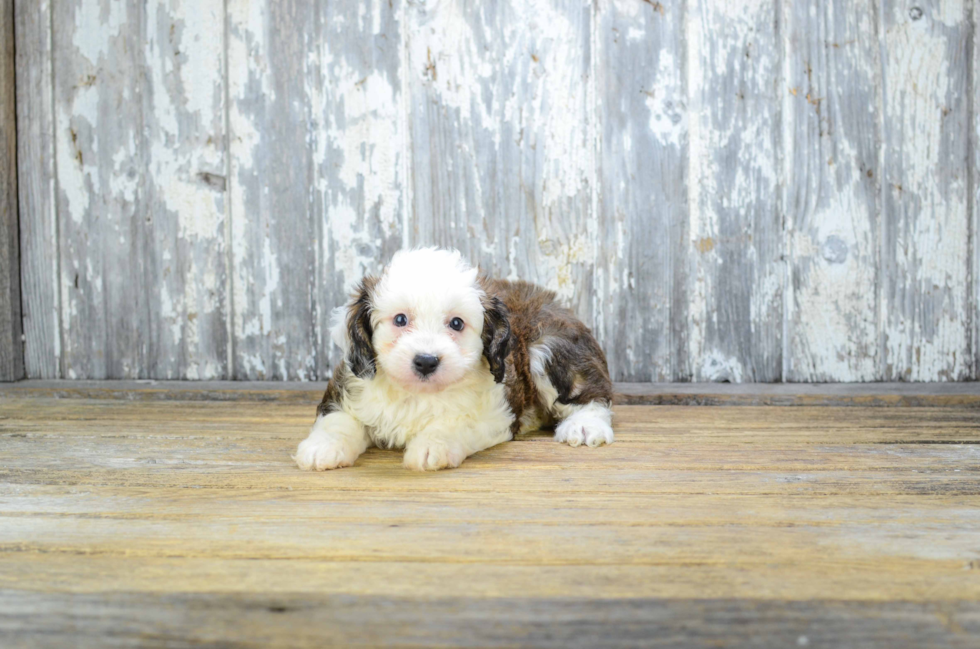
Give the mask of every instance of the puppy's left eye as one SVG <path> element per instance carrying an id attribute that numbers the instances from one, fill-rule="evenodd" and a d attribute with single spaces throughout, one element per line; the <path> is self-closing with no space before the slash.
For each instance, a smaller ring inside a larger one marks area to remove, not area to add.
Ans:
<path id="1" fill-rule="evenodd" d="M 454 317 L 449 323 L 450 328 L 458 332 L 463 330 L 464 326 L 463 320 L 458 317 Z"/>

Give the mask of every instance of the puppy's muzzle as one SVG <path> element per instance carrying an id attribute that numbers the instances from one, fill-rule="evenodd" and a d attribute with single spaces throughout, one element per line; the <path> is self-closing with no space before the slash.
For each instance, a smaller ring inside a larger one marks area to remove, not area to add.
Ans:
<path id="1" fill-rule="evenodd" d="M 438 356 L 427 354 L 417 354 L 413 360 L 413 365 L 416 372 L 419 376 L 423 378 L 427 377 L 437 370 L 440 360 Z"/>

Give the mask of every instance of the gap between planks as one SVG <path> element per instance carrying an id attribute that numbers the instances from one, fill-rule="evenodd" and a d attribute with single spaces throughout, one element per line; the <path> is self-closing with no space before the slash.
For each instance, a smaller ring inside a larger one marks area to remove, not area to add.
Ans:
<path id="1" fill-rule="evenodd" d="M 780 406 L 850 406 L 957 407 L 980 408 L 980 382 L 952 382 L 948 383 L 829 383 L 825 384 L 711 383 L 615 383 L 615 404 L 624 405 Z M 326 387 L 326 382 L 284 382 L 111 380 L 40 380 L 0 383 L 0 399 L 32 397 L 94 399 L 114 399 L 144 401 L 274 401 L 316 404 Z"/>

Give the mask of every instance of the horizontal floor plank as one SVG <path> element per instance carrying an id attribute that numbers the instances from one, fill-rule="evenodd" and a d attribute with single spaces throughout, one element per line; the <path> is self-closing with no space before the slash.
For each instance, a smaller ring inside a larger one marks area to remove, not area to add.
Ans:
<path id="1" fill-rule="evenodd" d="M 810 566 L 797 562 L 650 564 L 544 564 L 407 561 L 342 561 L 292 559 L 129 556 L 75 552 L 39 552 L 27 550 L 0 552 L 0 587 L 39 593 L 288 593 L 378 595 L 401 597 L 578 597 L 594 599 L 652 597 L 681 598 L 735 597 L 779 601 L 836 600 L 935 602 L 978 601 L 977 571 L 954 560 L 905 559 L 882 562 L 836 558 Z"/>
<path id="2" fill-rule="evenodd" d="M 330 519 L 230 516 L 190 519 L 126 519 L 53 516 L 17 516 L 0 518 L 0 553 L 23 552 L 183 558 L 417 562 L 540 565 L 716 565 L 721 566 L 802 565 L 815 572 L 877 562 L 892 567 L 917 565 L 938 575 L 949 571 L 980 596 L 980 584 L 974 575 L 964 573 L 980 545 L 980 515 L 964 516 L 910 526 L 908 521 L 811 527 L 805 523 L 783 526 L 757 525 L 748 514 L 741 522 L 724 525 L 603 525 L 578 523 L 499 525 L 493 522 L 395 522 L 383 519 L 367 522 L 344 521 L 343 526 Z M 889 572 L 883 573 L 882 582 L 890 582 Z"/>
<path id="3" fill-rule="evenodd" d="M 709 501 L 701 495 L 672 495 L 667 498 L 650 498 L 647 494 L 609 493 L 598 499 L 591 493 L 554 494 L 527 492 L 507 493 L 433 492 L 421 500 L 416 495 L 368 491 L 310 490 L 252 490 L 155 488 L 121 490 L 113 487 L 88 486 L 83 490 L 70 486 L 0 484 L 0 515 L 165 520 L 212 520 L 245 516 L 252 520 L 293 521 L 368 522 L 382 520 L 389 523 L 462 522 L 520 525 L 530 522 L 548 526 L 568 523 L 631 526 L 691 526 L 744 524 L 748 518 L 756 526 L 837 526 L 843 524 L 941 524 L 980 517 L 980 496 L 947 497 L 934 495 L 890 496 L 886 498 L 840 495 L 832 498 L 791 495 L 714 495 Z"/>
<path id="4" fill-rule="evenodd" d="M 10 649 L 70 646 L 84 648 L 155 646 L 274 647 L 384 646 L 409 647 L 460 646 L 506 647 L 530 646 L 562 649 L 580 647 L 651 647 L 752 646 L 760 649 L 808 646 L 864 649 L 902 646 L 967 648 L 980 629 L 980 605 L 974 602 L 947 602 L 925 606 L 907 602 L 819 601 L 801 603 L 717 598 L 596 600 L 577 598 L 482 598 L 472 597 L 427 599 L 366 596 L 287 594 L 205 594 L 170 596 L 123 593 L 107 595 L 64 594 L 52 596 L 0 590 L 0 628 Z"/>
<path id="5" fill-rule="evenodd" d="M 975 434 L 980 424 L 980 411 L 966 408 L 839 408 L 817 407 L 781 408 L 770 407 L 708 408 L 685 406 L 616 406 L 613 423 L 619 433 L 642 432 L 638 439 L 646 442 L 711 441 L 726 437 L 744 444 L 759 444 L 779 440 L 803 443 L 839 442 L 848 443 L 900 443 L 905 440 L 972 443 L 978 441 Z M 301 441 L 314 419 L 315 407 L 284 403 L 150 402 L 136 404 L 113 400 L 98 401 L 19 398 L 0 400 L 0 435 L 41 434 L 101 436 L 138 435 L 188 438 L 193 437 L 280 438 Z M 539 434 L 519 437 L 525 439 L 543 436 Z"/>
<path id="6" fill-rule="evenodd" d="M 893 472 L 906 478 L 913 473 L 954 472 L 980 472 L 980 444 L 954 444 L 867 443 L 846 445 L 793 444 L 789 441 L 767 447 L 767 453 L 759 454 L 756 444 L 739 444 L 726 439 L 712 443 L 687 441 L 648 443 L 644 433 L 621 433 L 615 445 L 607 449 L 571 449 L 540 437 L 489 450 L 468 459 L 472 469 L 507 462 L 507 470 L 600 469 L 610 462 L 616 462 L 620 471 L 650 470 L 703 471 L 776 471 L 799 472 L 852 470 Z M 80 469 L 100 468 L 161 474 L 172 471 L 203 470 L 218 472 L 281 472 L 292 478 L 294 445 L 290 440 L 192 437 L 46 435 L 0 436 L 0 466 L 34 470 L 75 468 Z M 371 449 L 357 461 L 357 467 L 397 466 L 403 454 L 397 450 Z M 321 478 L 328 484 L 332 478 Z"/>

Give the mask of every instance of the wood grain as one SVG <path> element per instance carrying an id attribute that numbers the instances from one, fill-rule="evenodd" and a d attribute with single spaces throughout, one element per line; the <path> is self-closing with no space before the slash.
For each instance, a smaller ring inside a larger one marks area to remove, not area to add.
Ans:
<path id="1" fill-rule="evenodd" d="M 568 448 L 537 432 L 470 457 L 458 470 L 423 475 L 403 470 L 398 452 L 372 449 L 350 469 L 324 473 L 300 472 L 288 457 L 310 424 L 314 404 L 21 398 L 0 398 L 0 630 L 11 646 L 55 646 L 70 634 L 78 646 L 156 642 L 234 646 L 331 644 L 591 646 L 600 635 L 611 646 L 707 646 L 733 637 L 766 638 L 761 647 L 824 640 L 835 646 L 885 646 L 906 640 L 969 647 L 980 637 L 979 584 L 974 577 L 980 526 L 980 424 L 975 410 L 958 408 L 721 408 L 622 406 L 615 409 L 616 444 L 598 449 Z"/>
<path id="2" fill-rule="evenodd" d="M 226 217 L 227 183 L 226 172 L 225 80 L 223 38 L 225 17 L 223 0 L 205 0 L 192 5 L 163 0 L 145 3 L 145 22 L 141 39 L 145 83 L 142 92 L 143 161 L 146 169 L 141 212 L 145 220 L 142 267 L 147 312 L 141 319 L 146 332 L 146 360 L 138 376 L 201 380 L 228 378 L 227 286 Z"/>
<path id="3" fill-rule="evenodd" d="M 782 99 L 783 167 L 785 173 L 788 257 L 791 261 L 788 294 L 786 381 L 834 381 L 845 375 L 861 382 L 879 378 L 878 353 L 879 311 L 877 303 L 880 170 L 878 159 L 879 124 L 877 119 L 881 85 L 875 2 L 783 2 L 786 85 L 779 89 Z"/>
<path id="4" fill-rule="evenodd" d="M 55 594 L 42 596 L 9 591 L 0 594 L 0 622 L 12 647 L 104 647 L 105 633 L 111 631 L 115 646 L 142 646 L 149 640 L 161 644 L 184 646 L 285 647 L 366 646 L 427 647 L 435 646 L 532 647 L 713 647 L 731 645 L 766 648 L 801 646 L 896 647 L 907 643 L 967 649 L 976 638 L 979 614 L 976 605 L 967 602 L 926 607 L 905 603 L 830 602 L 784 603 L 711 598 L 676 600 L 634 598 L 596 602 L 569 598 L 533 599 L 523 597 L 484 599 L 469 596 L 423 600 L 376 596 L 335 596 L 315 594 L 205 594 L 184 596 Z M 47 630 L 42 638 L 32 630 L 38 628 Z M 172 624 L 174 617 L 183 622 L 178 628 Z M 765 626 L 765 635 L 759 635 L 758 626 Z"/>
<path id="5" fill-rule="evenodd" d="M 59 236 L 56 213 L 55 132 L 54 122 L 51 5 L 47 0 L 15 0 L 18 135 L 17 150 L 19 211 L 24 216 L 20 220 L 21 281 L 25 371 L 27 376 L 46 379 L 62 378 L 61 364 L 60 275 Z"/>
<path id="6" fill-rule="evenodd" d="M 168 3 L 115 3 L 105 12 L 98 2 L 57 4 L 54 16 L 54 86 L 59 245 L 61 272 L 61 311 L 64 330 L 63 377 L 140 378 L 163 375 L 172 378 L 217 378 L 226 376 L 223 231 L 223 72 L 220 42 L 212 40 L 223 24 L 222 2 L 198 4 L 191 15 Z"/>
<path id="7" fill-rule="evenodd" d="M 315 152 L 315 211 L 317 224 L 315 326 L 317 357 L 312 377 L 325 378 L 342 356 L 328 336 L 333 310 L 346 302 L 353 286 L 365 275 L 378 272 L 385 261 L 405 244 L 407 233 L 408 154 L 407 121 L 404 114 L 406 75 L 403 53 L 405 43 L 403 2 L 377 2 L 369 3 L 328 3 L 317 10 L 316 63 L 311 75 Z"/>
<path id="8" fill-rule="evenodd" d="M 687 240 L 687 84 L 683 46 L 685 17 L 682 2 L 642 3 L 629 1 L 598 4 L 596 67 L 597 98 L 600 139 L 598 156 L 599 218 L 599 257 L 597 261 L 597 289 L 596 330 L 607 355 L 612 375 L 626 381 L 658 381 L 689 378 L 686 373 L 686 290 L 684 252 Z"/>
<path id="9" fill-rule="evenodd" d="M 14 8 L 12 0 L 1 0 L 0 5 L 0 381 L 10 381 L 22 378 L 24 374 L 20 287 L 20 274 L 16 163 L 17 147 L 15 71 L 15 39 Z"/>
<path id="10" fill-rule="evenodd" d="M 146 222 L 142 215 L 146 199 L 142 178 L 142 80 L 140 72 L 143 13 L 137 2 L 114 3 L 109 14 L 102 14 L 99 2 L 52 3 L 55 139 L 57 190 L 56 209 L 59 233 L 61 316 L 63 324 L 63 377 L 68 378 L 146 377 L 148 334 L 139 317 L 148 314 L 148 297 L 143 282 L 146 237 L 142 236 Z"/>
<path id="11" fill-rule="evenodd" d="M 685 374 L 698 381 L 774 381 L 782 379 L 782 332 L 784 282 L 782 224 L 777 202 L 777 136 L 780 117 L 773 96 L 779 71 L 778 40 L 772 2 L 718 3 L 696 0 L 686 5 L 689 16 L 686 23 L 690 145 L 688 175 L 690 218 L 686 255 L 691 268 L 687 276 L 689 359 Z"/>
<path id="12" fill-rule="evenodd" d="M 971 224 L 969 243 L 969 257 L 972 261 L 970 280 L 972 303 L 968 306 L 969 310 L 968 314 L 972 320 L 972 348 L 974 356 L 974 366 L 973 379 L 980 379 L 980 109 L 980 53 L 980 39 L 978 39 L 976 26 L 980 15 L 980 4 L 975 0 L 970 8 L 971 23 L 974 27 L 970 50 L 973 56 L 970 69 L 969 87 L 972 91 L 969 101 L 969 112 L 971 120 L 969 137 L 970 149 L 973 155 L 973 160 L 967 162 L 970 166 L 969 177 L 971 192 L 968 198 L 970 208 Z"/>
<path id="13" fill-rule="evenodd" d="M 593 195 L 595 168 L 592 81 L 592 6 L 575 0 L 529 3 L 518 0 L 497 3 L 434 1 L 407 4 L 409 108 L 411 133 L 412 217 L 411 245 L 457 246 L 474 262 L 499 276 L 532 280 L 554 290 L 587 322 L 594 321 L 594 267 L 597 241 Z"/>
<path id="14" fill-rule="evenodd" d="M 969 347 L 968 319 L 963 316 L 971 300 L 967 292 L 969 239 L 967 146 L 969 139 L 966 62 L 970 29 L 962 3 L 923 2 L 911 7 L 904 3 L 883 2 L 881 8 L 884 82 L 883 123 L 883 216 L 881 238 L 882 379 L 889 380 L 961 380 L 970 376 L 969 360 L 963 351 Z"/>
<path id="15" fill-rule="evenodd" d="M 30 378 L 325 380 L 338 356 L 326 333 L 332 311 L 361 274 L 376 271 L 397 247 L 434 244 L 454 246 L 493 274 L 536 281 L 556 290 L 595 331 L 608 355 L 615 379 L 635 381 L 947 381 L 976 379 L 980 370 L 977 144 L 975 3 L 742 3 L 549 0 L 492 4 L 443 0 L 375 0 L 357 5 L 207 0 L 194 8 L 174 2 L 15 1 L 20 225 L 25 372 Z"/>
<path id="16" fill-rule="evenodd" d="M 228 2 L 228 38 L 231 223 L 234 358 L 232 378 L 241 380 L 272 379 L 316 379 L 317 337 L 315 333 L 316 273 L 315 175 L 317 170 L 310 145 L 313 102 L 310 85 L 317 58 L 315 7 L 311 3 L 294 2 L 232 0 Z"/>

